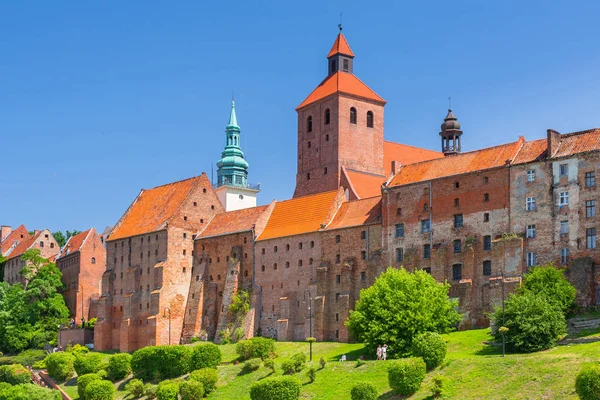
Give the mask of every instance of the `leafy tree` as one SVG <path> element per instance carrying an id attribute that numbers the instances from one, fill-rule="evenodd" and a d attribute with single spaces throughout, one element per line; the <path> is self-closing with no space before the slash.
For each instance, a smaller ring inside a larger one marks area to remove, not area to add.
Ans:
<path id="1" fill-rule="evenodd" d="M 63 247 L 65 245 L 69 238 L 78 234 L 82 232 L 81 231 L 75 230 L 71 231 L 67 230 L 65 234 L 60 231 L 53 232 L 53 236 L 59 245 L 59 247 Z"/>
<path id="2" fill-rule="evenodd" d="M 452 330 L 461 319 L 461 315 L 456 311 L 457 302 L 449 299 L 448 294 L 449 284 L 436 282 L 431 275 L 422 270 L 410 273 L 403 269 L 388 268 L 375 282 L 373 286 L 361 290 L 359 299 L 346 323 L 357 339 L 365 343 L 366 347 L 373 352 L 378 344 L 388 344 L 389 354 L 392 358 L 410 354 L 410 347 L 415 336 L 426 331 L 442 333 Z"/>
<path id="3" fill-rule="evenodd" d="M 574 305 L 576 294 L 576 289 L 569 283 L 564 274 L 564 269 L 558 269 L 552 263 L 542 266 L 533 267 L 528 273 L 524 275 L 522 288 L 517 293 L 532 293 L 540 296 L 544 296 L 547 301 L 554 304 L 561 309 L 562 312 L 567 313 Z"/>

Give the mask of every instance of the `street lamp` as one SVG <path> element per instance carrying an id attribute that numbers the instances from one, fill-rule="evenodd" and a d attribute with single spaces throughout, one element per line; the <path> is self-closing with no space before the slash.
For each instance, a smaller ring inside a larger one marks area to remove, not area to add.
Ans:
<path id="1" fill-rule="evenodd" d="M 171 343 L 171 311 L 169 307 L 165 307 L 164 310 L 163 314 L 163 318 L 167 318 L 168 317 L 168 344 L 170 345 Z M 167 315 L 167 310 L 168 312 L 168 316 Z"/>
<path id="2" fill-rule="evenodd" d="M 502 327 L 501 331 L 502 337 L 502 357 L 505 357 L 505 328 L 504 330 L 505 324 L 505 300 L 504 279 L 504 273 L 505 272 L 501 271 L 502 295 Z"/>
<path id="3" fill-rule="evenodd" d="M 312 363 L 312 342 L 313 344 L 312 335 L 312 306 L 311 308 L 312 302 L 312 297 L 310 292 L 308 289 L 304 291 L 304 300 L 302 301 L 306 302 L 306 295 L 308 292 L 309 300 L 308 304 L 309 320 L 309 333 L 310 341 L 309 339 L 310 353 L 310 360 Z"/>
<path id="4" fill-rule="evenodd" d="M 78 284 L 78 288 L 81 288 L 81 290 L 76 291 L 79 293 L 80 291 L 81 295 L 81 313 L 82 329 L 84 328 L 84 324 L 85 320 L 84 315 L 84 297 L 83 288 L 82 284 Z"/>

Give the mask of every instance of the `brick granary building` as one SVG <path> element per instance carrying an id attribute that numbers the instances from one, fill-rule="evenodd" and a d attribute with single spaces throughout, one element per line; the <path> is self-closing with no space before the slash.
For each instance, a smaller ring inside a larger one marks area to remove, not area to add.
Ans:
<path id="1" fill-rule="evenodd" d="M 450 295 L 459 299 L 464 328 L 487 325 L 486 313 L 500 300 L 501 287 L 512 290 L 530 266 L 550 262 L 567 268 L 568 277 L 577 288 L 581 306 L 600 305 L 600 274 L 596 266 L 600 259 L 596 241 L 598 193 L 595 178 L 600 162 L 600 129 L 564 134 L 549 130 L 545 139 L 527 142 L 522 136 L 504 145 L 467 152 L 460 151 L 463 132 L 455 115 L 449 110 L 440 128 L 441 152 L 389 142 L 384 139 L 384 100 L 353 74 L 354 55 L 341 31 L 327 57 L 327 76 L 298 107 L 298 163 L 294 198 L 256 207 L 258 187 L 248 183 L 248 165 L 240 146 L 240 132 L 233 102 L 226 132 L 226 145 L 218 164 L 218 181 L 213 183 L 204 175 L 142 191 L 107 237 L 107 267 L 102 279 L 95 338 L 97 348 L 129 351 L 147 345 L 187 342 L 194 336 L 217 340 L 235 330 L 249 337 L 258 333 L 281 340 L 303 340 L 311 334 L 319 340 L 352 340 L 344 322 L 363 288 L 370 286 L 381 272 L 390 267 L 428 271 L 437 280 L 451 283 Z M 240 321 L 228 309 L 239 290 L 251 292 L 251 311 Z"/>

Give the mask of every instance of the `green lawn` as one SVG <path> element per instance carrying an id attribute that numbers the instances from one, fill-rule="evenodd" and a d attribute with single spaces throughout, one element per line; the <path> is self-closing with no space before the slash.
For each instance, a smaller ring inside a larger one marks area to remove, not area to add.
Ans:
<path id="1" fill-rule="evenodd" d="M 431 394 L 429 388 L 432 377 L 439 375 L 445 377 L 447 383 L 443 398 L 460 399 L 576 399 L 574 384 L 576 374 L 585 362 L 600 361 L 600 342 L 557 347 L 548 351 L 532 354 L 510 354 L 502 359 L 499 347 L 484 345 L 484 341 L 489 340 L 488 330 L 474 330 L 452 333 L 444 336 L 448 344 L 448 355 L 442 366 L 428 373 L 420 391 L 409 399 L 427 399 Z M 296 375 L 303 381 L 302 399 L 348 399 L 351 386 L 358 382 L 371 382 L 377 387 L 382 399 L 397 399 L 391 394 L 387 379 L 387 366 L 391 361 L 368 361 L 360 367 L 356 367 L 356 360 L 363 352 L 363 345 L 326 342 L 313 344 L 313 364 L 318 367 L 318 361 L 322 356 L 328 362 L 324 370 L 318 370 L 315 383 L 309 383 L 304 371 Z M 219 367 L 219 387 L 208 399 L 249 399 L 249 388 L 251 383 L 271 375 L 271 371 L 263 367 L 250 374 L 240 376 L 241 364 L 228 364 Z M 275 349 L 279 357 L 276 361 L 277 375 L 281 375 L 280 364 L 283 359 L 299 351 L 308 351 L 308 344 L 296 342 L 278 342 Z M 235 345 L 222 345 L 223 362 L 233 362 L 236 358 Z M 75 382 L 69 382 L 64 386 L 73 398 L 77 398 Z M 342 354 L 346 354 L 349 361 L 345 362 L 338 361 Z M 125 394 L 119 391 L 116 398 L 123 399 Z"/>

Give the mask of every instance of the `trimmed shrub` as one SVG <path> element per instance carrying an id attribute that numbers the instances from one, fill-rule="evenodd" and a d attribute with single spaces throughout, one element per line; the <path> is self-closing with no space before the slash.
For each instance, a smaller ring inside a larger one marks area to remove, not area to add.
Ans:
<path id="1" fill-rule="evenodd" d="M 270 358 L 268 358 L 264 360 L 263 364 L 266 368 L 270 369 L 274 374 L 275 370 L 275 364 L 274 359 Z"/>
<path id="2" fill-rule="evenodd" d="M 291 359 L 287 359 L 282 362 L 281 366 L 284 374 L 289 375 L 294 373 L 295 371 L 295 367 L 294 363 Z"/>
<path id="3" fill-rule="evenodd" d="M 140 397 L 144 395 L 144 384 L 142 380 L 138 379 L 131 379 L 125 386 L 125 391 L 134 398 L 136 398 Z"/>
<path id="4" fill-rule="evenodd" d="M 210 368 L 204 368 L 191 372 L 190 376 L 190 380 L 193 380 L 202 383 L 206 396 L 215 390 L 218 380 L 218 374 L 216 369 Z"/>
<path id="5" fill-rule="evenodd" d="M 177 377 L 189 372 L 190 360 L 191 351 L 189 347 L 177 345 L 178 346 L 149 346 L 135 351 L 131 360 L 131 367 L 133 372 L 136 377 L 145 381 L 150 380 L 162 380 Z"/>
<path id="6" fill-rule="evenodd" d="M 411 358 L 402 359 L 392 362 L 388 369 L 388 377 L 389 385 L 396 394 L 405 395 L 410 395 L 416 392 L 420 387 L 426 375 L 426 365 L 422 358 L 411 357 Z"/>
<path id="7" fill-rule="evenodd" d="M 44 360 L 47 354 L 44 350 L 36 349 L 30 349 L 24 351 L 13 357 L 15 363 L 20 364 L 24 366 L 33 366 L 37 362 Z"/>
<path id="8" fill-rule="evenodd" d="M 42 370 L 42 369 L 46 369 L 46 365 L 45 360 L 39 360 L 41 361 L 36 361 L 32 366 L 33 369 Z"/>
<path id="9" fill-rule="evenodd" d="M 280 400 L 295 400 L 299 399 L 301 388 L 301 384 L 300 380 L 294 377 L 273 377 L 271 378 L 267 378 L 254 382 L 250 387 L 250 394 L 251 400 L 271 400 L 275 399 Z"/>
<path id="10" fill-rule="evenodd" d="M 74 353 L 75 358 L 74 363 L 74 368 L 78 376 L 79 375 L 83 375 L 91 373 L 97 373 L 102 367 L 102 355 L 98 353 Z"/>
<path id="11" fill-rule="evenodd" d="M 69 353 L 63 352 L 61 353 L 55 353 L 51 354 L 46 357 L 45 362 L 47 367 L 47 371 L 50 376 L 57 381 L 64 381 L 72 377 L 75 371 L 74 366 L 75 357 Z"/>
<path id="12" fill-rule="evenodd" d="M 112 382 L 104 380 L 96 380 L 91 382 L 86 386 L 85 391 L 85 400 L 113 400 L 115 391 L 115 389 Z"/>
<path id="13" fill-rule="evenodd" d="M 432 396 L 436 398 L 441 396 L 443 391 L 445 381 L 443 377 L 439 376 L 435 376 L 432 380 L 431 390 L 432 394 Z"/>
<path id="14" fill-rule="evenodd" d="M 600 398 L 600 365 L 596 364 L 588 364 L 583 367 L 576 377 L 576 391 L 581 400 L 596 400 Z"/>
<path id="15" fill-rule="evenodd" d="M 432 369 L 440 365 L 446 356 L 447 346 L 442 337 L 442 336 L 437 333 L 431 332 L 425 332 L 418 335 L 414 338 L 411 348 L 412 355 L 415 357 L 422 357 L 428 369 Z"/>
<path id="16" fill-rule="evenodd" d="M 202 383 L 196 381 L 190 380 L 192 381 L 187 381 L 181 384 L 179 389 L 181 397 L 181 400 L 199 400 L 203 398 L 205 391 Z"/>
<path id="17" fill-rule="evenodd" d="M 32 383 L 22 384 L 14 386 L 4 383 L 0 383 L 0 400 L 62 400 L 61 394 L 57 391 L 41 387 Z"/>
<path id="18" fill-rule="evenodd" d="M 81 399 L 85 399 L 85 390 L 88 384 L 94 381 L 98 381 L 102 380 L 100 376 L 94 373 L 91 373 L 80 376 L 78 376 L 77 383 L 77 388 L 78 394 Z"/>
<path id="19" fill-rule="evenodd" d="M 75 354 L 84 354 L 89 352 L 89 348 L 88 348 L 85 346 L 78 344 L 77 344 L 73 346 L 68 345 L 65 350 L 65 352 Z"/>
<path id="20" fill-rule="evenodd" d="M 257 358 L 255 358 L 249 360 L 245 362 L 241 370 L 241 374 L 245 374 L 258 370 L 262 364 L 261 359 Z"/>
<path id="21" fill-rule="evenodd" d="M 148 383 L 144 385 L 144 392 L 146 396 L 147 399 L 155 399 L 156 397 L 156 393 L 158 388 L 157 385 L 156 385 Z"/>
<path id="22" fill-rule="evenodd" d="M 321 369 L 324 369 L 326 365 L 326 361 L 322 356 L 319 361 L 319 363 L 321 367 Z"/>
<path id="23" fill-rule="evenodd" d="M 100 378 L 104 380 L 108 380 L 109 379 L 108 374 L 106 370 L 102 369 L 103 370 L 99 370 L 96 374 L 101 377 Z"/>
<path id="24" fill-rule="evenodd" d="M 375 387 L 372 383 L 366 382 L 362 382 L 354 385 L 351 390 L 351 400 L 376 400 L 378 396 L 377 395 L 377 391 Z"/>
<path id="25" fill-rule="evenodd" d="M 253 358 L 260 358 L 264 360 L 269 357 L 269 355 L 275 351 L 275 342 L 273 339 L 260 337 L 254 337 L 248 340 L 242 340 L 237 343 L 236 348 L 236 352 L 239 356 L 242 361 L 247 360 Z"/>
<path id="26" fill-rule="evenodd" d="M 292 354 L 291 360 L 293 363 L 295 372 L 299 372 L 303 370 L 305 368 L 306 364 L 307 358 L 305 353 L 300 352 L 293 355 Z"/>
<path id="27" fill-rule="evenodd" d="M 31 382 L 31 372 L 20 364 L 14 364 L 12 365 L 8 365 L 0 366 L 0 381 L 5 382 L 12 385 L 16 385 L 23 384 Z"/>
<path id="28" fill-rule="evenodd" d="M 114 381 L 120 380 L 125 378 L 130 374 L 132 369 L 131 364 L 132 356 L 127 353 L 121 353 L 113 355 L 109 358 L 107 369 L 106 370 L 109 378 Z"/>
<path id="29" fill-rule="evenodd" d="M 221 363 L 222 355 L 221 351 L 218 346 L 213 343 L 206 343 L 195 346 L 191 355 L 191 365 L 190 363 L 191 370 L 195 370 L 208 367 L 215 368 Z"/>
<path id="30" fill-rule="evenodd" d="M 159 384 L 157 389 L 156 394 L 158 400 L 178 400 L 179 384 L 175 382 L 171 381 L 164 381 Z"/>
<path id="31" fill-rule="evenodd" d="M 310 366 L 312 367 L 309 367 L 306 374 L 310 382 L 311 383 L 313 383 L 315 381 L 316 377 L 316 369 L 314 366 Z"/>
<path id="32" fill-rule="evenodd" d="M 243 361 L 247 360 L 252 358 L 252 342 L 249 340 L 240 340 L 236 345 L 236 354 L 238 354 L 240 360 Z"/>

